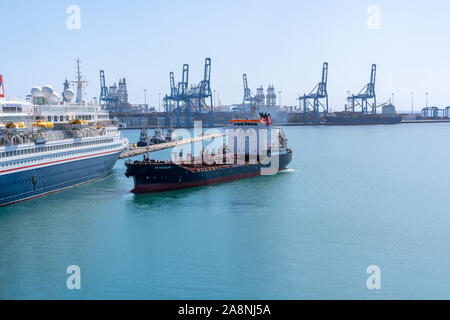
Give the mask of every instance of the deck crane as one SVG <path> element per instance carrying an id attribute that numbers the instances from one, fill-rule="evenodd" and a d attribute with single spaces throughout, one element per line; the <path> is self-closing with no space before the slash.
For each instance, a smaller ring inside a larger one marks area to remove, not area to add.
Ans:
<path id="1" fill-rule="evenodd" d="M 327 78 L 328 78 L 328 63 L 324 61 L 322 72 L 322 78 L 321 80 L 308 95 L 304 94 L 298 98 L 301 106 L 303 102 L 304 122 L 308 122 L 307 115 L 309 108 L 312 108 L 313 116 L 312 122 L 316 123 L 320 123 L 320 113 L 321 109 L 325 114 L 329 112 L 328 105 Z"/>
<path id="2" fill-rule="evenodd" d="M 375 88 L 376 74 L 376 64 L 372 64 L 371 71 L 370 82 L 356 95 L 349 96 L 347 99 L 349 104 L 346 108 L 346 112 L 349 108 L 353 112 L 355 111 L 355 107 L 360 107 L 362 112 L 362 113 L 369 114 L 369 108 L 371 108 L 371 113 L 376 115 L 376 107 L 377 109 L 376 100 Z"/>

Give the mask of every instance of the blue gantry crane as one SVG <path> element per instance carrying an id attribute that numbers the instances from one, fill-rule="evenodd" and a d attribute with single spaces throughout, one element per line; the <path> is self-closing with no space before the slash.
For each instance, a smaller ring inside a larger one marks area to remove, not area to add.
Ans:
<path id="1" fill-rule="evenodd" d="M 173 72 L 170 73 L 170 95 L 166 95 L 164 98 L 164 102 L 166 115 L 166 125 L 169 125 L 170 114 L 175 110 L 171 103 L 176 103 L 176 111 L 177 127 L 181 127 L 181 116 L 184 112 L 186 127 L 192 127 L 193 123 L 192 110 L 196 111 L 198 120 L 202 120 L 204 110 L 208 110 L 209 114 L 209 125 L 214 126 L 214 110 L 211 86 L 211 59 L 206 57 L 205 62 L 204 76 L 202 81 L 196 86 L 189 87 L 189 64 L 184 64 L 183 66 L 182 81 L 175 86 L 175 81 Z M 208 106 L 207 102 L 208 98 L 210 105 Z"/>
<path id="2" fill-rule="evenodd" d="M 177 97 L 176 95 L 177 103 L 177 127 L 181 127 L 181 113 L 182 105 L 185 112 L 185 124 L 187 128 L 192 126 L 190 98 L 188 91 L 189 75 L 189 64 L 184 64 L 182 74 L 182 81 L 178 83 L 177 88 Z"/>
<path id="3" fill-rule="evenodd" d="M 170 72 L 169 76 L 170 86 L 170 94 L 165 96 L 163 99 L 165 113 L 166 117 L 165 116 L 166 127 L 170 127 L 170 117 L 171 111 L 172 113 L 174 109 L 173 102 L 177 100 L 177 88 L 175 84 L 175 80 L 174 73 Z M 177 125 L 180 126 L 180 121 L 181 121 L 177 116 Z"/>
<path id="4" fill-rule="evenodd" d="M 348 99 L 349 104 L 346 108 L 346 112 L 350 108 L 354 113 L 356 107 L 360 107 L 362 113 L 369 114 L 369 108 L 371 108 L 371 113 L 376 115 L 376 107 L 377 109 L 376 100 L 375 86 L 376 76 L 376 64 L 372 64 L 371 71 L 370 82 L 356 95 L 349 96 Z"/>
<path id="5" fill-rule="evenodd" d="M 212 92 L 210 83 L 211 71 L 211 61 L 210 57 L 205 59 L 204 73 L 204 77 L 197 87 L 193 88 L 192 92 L 190 96 L 191 96 L 192 105 L 196 108 L 199 120 L 202 120 L 203 109 L 209 111 L 210 116 L 209 117 L 209 125 L 212 126 L 214 125 L 214 112 Z M 207 100 L 209 98 L 210 106 L 207 105 Z"/>
<path id="6" fill-rule="evenodd" d="M 321 109 L 325 114 L 329 112 L 328 105 L 327 78 L 328 78 L 328 63 L 324 61 L 322 72 L 322 78 L 321 80 L 308 95 L 304 94 L 305 95 L 298 97 L 301 107 L 303 103 L 304 122 L 320 123 L 320 115 Z M 312 108 L 312 118 L 308 119 L 307 114 L 310 110 Z"/>
<path id="7" fill-rule="evenodd" d="M 426 107 L 422 109 L 421 113 L 423 118 L 428 119 L 449 119 L 450 115 L 450 106 L 448 106 L 442 109 L 441 109 L 437 107 L 433 106 L 431 107 Z"/>
<path id="8" fill-rule="evenodd" d="M 440 110 L 439 108 L 432 106 L 434 107 L 427 107 L 422 109 L 422 115 L 424 118 L 431 119 L 438 119 L 439 117 L 439 112 L 442 111 L 442 112 L 445 116 L 445 108 L 444 110 Z"/>
<path id="9" fill-rule="evenodd" d="M 105 75 L 104 70 L 100 70 L 100 84 L 101 92 L 99 98 L 100 101 L 103 102 L 107 102 L 109 95 L 109 91 L 107 86 L 106 85 Z"/>
<path id="10" fill-rule="evenodd" d="M 166 115 L 166 125 L 169 126 L 169 122 L 170 114 L 174 111 L 176 112 L 176 126 L 181 128 L 181 118 L 182 108 L 186 115 L 185 121 L 186 120 L 185 124 L 187 127 L 191 126 L 190 109 L 190 100 L 188 96 L 189 64 L 184 64 L 182 74 L 182 81 L 175 86 L 175 82 L 174 73 L 170 71 L 170 95 L 166 95 L 164 98 L 164 103 Z M 174 103 L 176 107 L 175 111 L 173 105 Z"/>
<path id="11" fill-rule="evenodd" d="M 243 85 L 244 89 L 243 106 L 242 111 L 245 112 L 249 112 L 247 111 L 253 112 L 254 107 L 254 103 L 253 102 L 254 98 L 253 94 L 248 86 L 248 83 L 247 74 L 243 74 Z"/>
<path id="12" fill-rule="evenodd" d="M 118 98 L 114 96 L 111 95 L 109 90 L 107 86 L 106 85 L 105 74 L 104 70 L 100 70 L 100 83 L 101 93 L 100 91 L 99 101 L 104 104 L 109 105 L 113 103 L 117 103 L 118 102 Z"/>

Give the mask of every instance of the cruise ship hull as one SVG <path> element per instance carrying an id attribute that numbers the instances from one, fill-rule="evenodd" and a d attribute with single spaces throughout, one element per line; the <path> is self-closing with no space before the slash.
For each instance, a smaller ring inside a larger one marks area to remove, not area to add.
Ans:
<path id="1" fill-rule="evenodd" d="M 126 163 L 127 169 L 126 175 L 134 178 L 135 185 L 132 192 L 136 194 L 145 193 L 154 193 L 216 184 L 241 179 L 259 176 L 264 166 L 260 164 L 230 165 L 218 165 L 211 167 L 203 167 L 198 171 L 175 164 L 157 164 L 135 163 Z M 289 151 L 280 155 L 279 158 L 278 170 L 282 170 L 286 169 L 292 159 L 292 152 Z"/>
<path id="2" fill-rule="evenodd" d="M 70 160 L 57 163 L 52 163 L 46 166 L 41 165 L 35 168 L 18 168 L 14 170 L 19 172 L 4 172 L 0 169 L 0 179 L 0 206 L 3 206 L 19 202 L 62 190 L 102 178 L 108 175 L 117 161 L 122 150 L 116 150 L 92 157 L 78 158 L 75 160 Z"/>

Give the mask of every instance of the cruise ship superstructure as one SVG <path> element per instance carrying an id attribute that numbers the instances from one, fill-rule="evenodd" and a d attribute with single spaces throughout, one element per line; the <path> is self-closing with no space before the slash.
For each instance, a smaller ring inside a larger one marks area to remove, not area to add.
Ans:
<path id="1" fill-rule="evenodd" d="M 122 137 L 116 122 L 110 119 L 108 112 L 96 103 L 86 103 L 83 92 L 86 82 L 81 77 L 78 60 L 78 78 L 72 82 L 76 87 L 76 100 L 71 102 L 75 95 L 66 79 L 61 100 L 51 86 L 35 87 L 26 101 L 0 100 L 0 206 L 22 201 L 99 179 L 109 174 L 121 154 L 128 144 L 128 140 Z"/>

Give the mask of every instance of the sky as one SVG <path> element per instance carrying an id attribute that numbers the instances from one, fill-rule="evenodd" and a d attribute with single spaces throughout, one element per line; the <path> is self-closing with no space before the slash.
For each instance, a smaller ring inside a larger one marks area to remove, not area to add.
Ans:
<path id="1" fill-rule="evenodd" d="M 418 110 L 425 106 L 425 92 L 429 92 L 429 105 L 445 107 L 450 105 L 448 74 L 450 70 L 449 56 L 450 50 L 450 0 L 371 1 L 359 0 L 269 1 L 265 0 L 191 1 L 136 1 L 70 0 L 46 1 L 0 0 L 0 72 L 3 76 L 6 96 L 26 97 L 32 87 L 50 84 L 60 93 L 64 79 L 73 80 L 75 72 L 75 58 L 81 58 L 83 75 L 88 79 L 87 97 L 99 97 L 99 69 L 105 70 L 107 84 L 111 85 L 122 77 L 127 77 L 130 103 L 144 103 L 144 89 L 147 89 L 147 103 L 158 107 L 158 93 L 163 96 L 169 92 L 169 72 L 174 70 L 176 82 L 180 81 L 183 63 L 190 64 L 190 84 L 199 83 L 203 75 L 204 58 L 212 58 L 211 84 L 222 104 L 242 103 L 243 95 L 242 74 L 247 73 L 250 88 L 255 92 L 257 87 L 272 84 L 280 91 L 283 105 L 298 105 L 298 95 L 310 92 L 320 79 L 322 63 L 329 62 L 328 92 L 331 110 L 343 110 L 348 91 L 357 93 L 369 80 L 371 63 L 377 63 L 377 81 L 376 88 L 378 103 L 386 102 L 394 95 L 394 103 L 399 110 L 411 110 L 411 92 L 414 92 L 414 107 Z M 71 4 L 79 8 L 79 19 L 73 20 L 73 12 L 66 13 Z"/>

